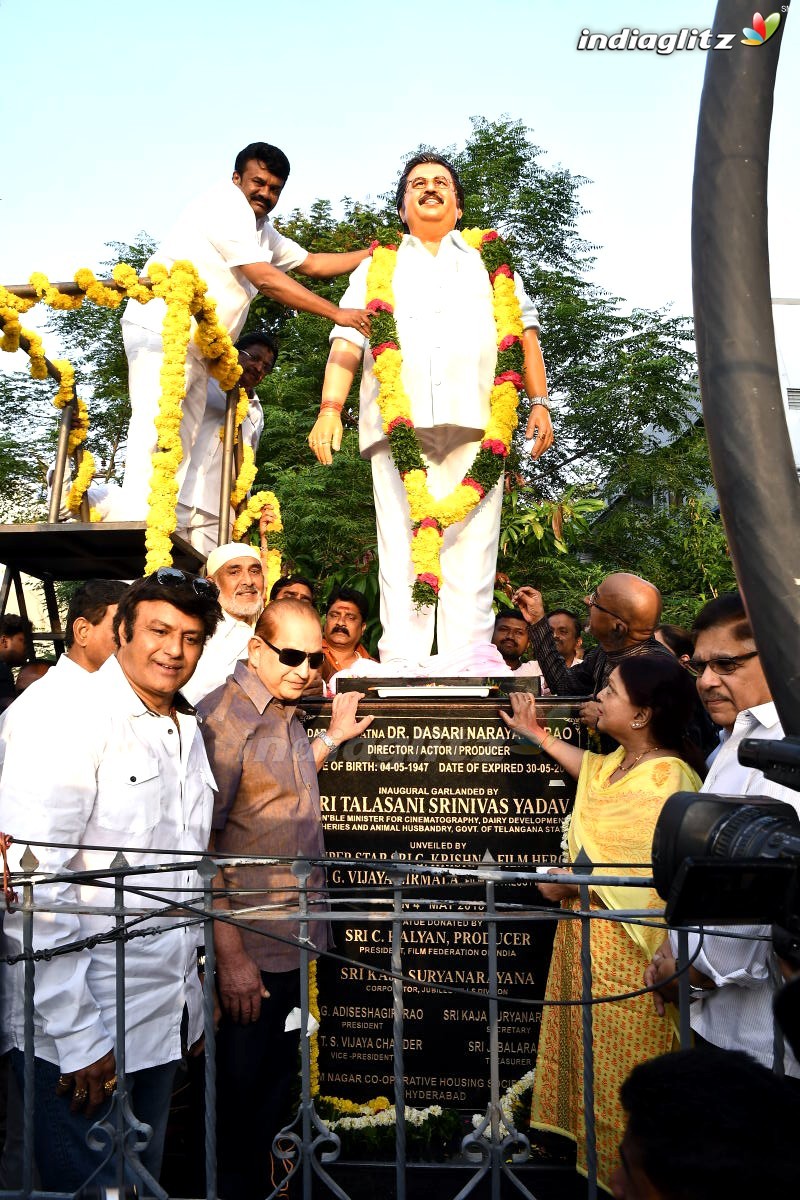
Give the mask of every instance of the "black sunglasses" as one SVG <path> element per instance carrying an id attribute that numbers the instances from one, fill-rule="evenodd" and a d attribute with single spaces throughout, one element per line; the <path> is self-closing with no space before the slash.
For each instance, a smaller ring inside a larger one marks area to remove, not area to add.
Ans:
<path id="1" fill-rule="evenodd" d="M 196 595 L 211 602 L 215 601 L 220 593 L 216 584 L 210 579 L 185 573 L 180 569 L 172 567 L 160 567 L 152 576 L 159 585 L 169 588 L 176 588 L 182 586 L 190 586 Z"/>
<path id="2" fill-rule="evenodd" d="M 704 673 L 709 666 L 714 674 L 721 676 L 731 675 L 742 666 L 744 662 L 757 656 L 758 650 L 737 655 L 714 657 L 707 660 L 697 659 L 690 659 L 686 664 L 687 669 L 695 676 L 700 678 Z"/>
<path id="3" fill-rule="evenodd" d="M 283 665 L 289 667 L 299 667 L 307 659 L 312 670 L 317 670 L 322 666 L 324 659 L 324 652 L 320 650 L 309 653 L 293 648 L 280 648 L 262 638 L 265 644 L 276 653 L 279 662 Z"/>

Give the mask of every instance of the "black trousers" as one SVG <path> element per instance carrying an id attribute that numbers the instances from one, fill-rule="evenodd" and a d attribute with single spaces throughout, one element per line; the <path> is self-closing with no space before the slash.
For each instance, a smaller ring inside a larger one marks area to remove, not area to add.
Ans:
<path id="1" fill-rule="evenodd" d="M 284 1167 L 279 1162 L 272 1182 L 271 1153 L 273 1138 L 292 1119 L 291 1102 L 299 1072 L 299 1029 L 286 1034 L 284 1028 L 287 1014 L 300 1003 L 300 974 L 298 970 L 277 974 L 262 972 L 263 983 L 270 994 L 262 1003 L 259 1021 L 245 1025 L 238 1024 L 223 1015 L 217 1035 L 217 1093 L 218 1191 L 222 1200 L 264 1200 L 284 1174 Z"/>

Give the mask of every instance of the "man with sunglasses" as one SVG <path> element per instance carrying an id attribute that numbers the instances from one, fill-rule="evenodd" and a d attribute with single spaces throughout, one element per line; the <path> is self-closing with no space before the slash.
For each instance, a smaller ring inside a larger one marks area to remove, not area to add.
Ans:
<path id="1" fill-rule="evenodd" d="M 181 863 L 207 849 L 213 800 L 213 782 L 195 715 L 180 695 L 221 615 L 213 583 L 169 567 L 133 583 L 120 598 L 113 625 L 118 650 L 97 670 L 81 680 L 80 691 L 43 730 L 33 707 L 28 737 L 16 736 L 9 741 L 0 790 L 0 827 L 18 837 L 9 854 L 10 867 L 17 871 L 28 839 L 34 841 L 40 872 L 63 880 L 35 887 L 35 901 L 51 913 L 34 921 L 34 949 L 52 953 L 35 965 L 35 1154 L 44 1190 L 78 1192 L 91 1175 L 93 1185 L 113 1186 L 117 1180 L 115 1155 L 99 1170 L 106 1154 L 87 1145 L 87 1132 L 112 1101 L 117 1082 L 115 939 L 83 942 L 114 929 L 114 919 L 106 914 L 113 893 L 94 882 L 94 872 L 107 872 L 121 848 L 126 856 L 126 904 L 154 915 L 134 923 L 153 935 L 128 939 L 125 952 L 126 1086 L 134 1116 L 151 1128 L 141 1161 L 153 1177 L 158 1178 L 173 1078 L 181 1053 L 181 1026 L 185 1007 L 200 1012 L 196 963 L 198 930 L 181 919 L 174 907 L 197 895 L 201 883 L 195 871 L 183 867 L 143 876 L 141 869 Z M 22 1085 L 24 1034 L 22 965 L 13 967 L 11 1018 L 14 1072 Z M 10 912 L 4 930 L 21 948 L 21 913 Z M 72 872 L 89 874 L 72 884 L 62 879 Z M 96 914 L 73 911 L 76 907 L 100 910 Z M 191 1040 L 201 1031 L 190 1021 Z"/>
<path id="2" fill-rule="evenodd" d="M 532 587 L 524 586 L 514 592 L 512 600 L 528 621 L 532 648 L 550 690 L 555 695 L 594 696 L 605 686 L 612 671 L 625 658 L 641 654 L 670 653 L 653 635 L 661 614 L 661 598 L 659 590 L 650 582 L 632 574 L 620 572 L 608 576 L 584 599 L 589 611 L 588 630 L 599 644 L 586 653 L 583 660 L 567 667 L 560 653 L 546 615 L 541 593 Z M 581 716 L 588 724 L 595 725 L 595 702 L 590 701 L 582 707 Z"/>
<path id="3" fill-rule="evenodd" d="M 204 738 L 218 789 L 213 818 L 212 853 L 237 858 L 268 854 L 288 861 L 245 866 L 235 862 L 221 866 L 215 885 L 221 891 L 217 906 L 223 916 L 253 906 L 287 911 L 286 920 L 218 921 L 215 928 L 218 990 L 222 1009 L 217 1045 L 219 1194 L 239 1200 L 260 1200 L 272 1190 L 269 1167 L 272 1140 L 285 1122 L 293 1078 L 297 1078 L 298 1031 L 286 1032 L 286 1017 L 300 1002 L 300 957 L 296 914 L 298 895 L 290 860 L 303 857 L 314 862 L 307 886 L 312 915 L 326 909 L 324 870 L 320 864 L 324 854 L 317 769 L 343 742 L 363 732 L 373 718 L 356 718 L 357 692 L 335 697 L 329 728 L 310 742 L 295 710 L 312 676 L 323 664 L 322 632 L 316 611 L 305 601 L 287 598 L 271 602 L 263 611 L 249 645 L 248 662 L 238 662 L 230 679 L 200 704 Z M 327 921 L 312 918 L 308 936 L 318 950 L 329 946 Z"/>
<path id="4" fill-rule="evenodd" d="M 800 793 L 769 780 L 758 770 L 740 765 L 737 754 L 743 738 L 781 739 L 783 734 L 740 593 L 730 592 L 712 600 L 701 609 L 693 625 L 694 651 L 688 666 L 696 676 L 699 696 L 713 721 L 722 726 L 721 747 L 715 757 L 701 791 L 736 796 L 766 796 L 784 801 L 800 811 Z M 764 1065 L 772 1068 L 774 1027 L 772 1008 L 778 974 L 769 927 L 731 928 L 732 937 L 706 934 L 689 976 L 694 999 L 690 1021 L 697 1037 L 722 1048 L 744 1050 Z M 677 939 L 672 934 L 657 952 L 645 974 L 645 982 L 652 987 L 674 974 Z M 664 1001 L 677 998 L 677 984 L 672 982 L 653 995 L 658 1012 L 665 1013 Z M 784 1061 L 787 1074 L 800 1077 L 800 1065 L 788 1049 Z M 690 935 L 690 954 L 697 950 L 697 935 Z"/>

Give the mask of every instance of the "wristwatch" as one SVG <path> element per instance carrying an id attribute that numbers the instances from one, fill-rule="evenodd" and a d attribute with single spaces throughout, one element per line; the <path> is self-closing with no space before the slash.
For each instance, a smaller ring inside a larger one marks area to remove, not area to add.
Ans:
<path id="1" fill-rule="evenodd" d="M 330 753 L 334 753 L 339 748 L 339 744 L 331 737 L 327 731 L 321 730 L 316 733 L 316 738 L 322 742 L 327 748 Z"/>

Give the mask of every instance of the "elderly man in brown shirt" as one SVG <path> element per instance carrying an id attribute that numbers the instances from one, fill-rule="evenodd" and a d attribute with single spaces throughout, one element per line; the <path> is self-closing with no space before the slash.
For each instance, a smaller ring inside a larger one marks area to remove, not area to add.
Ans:
<path id="1" fill-rule="evenodd" d="M 306 602 L 281 598 L 265 607 L 249 644 L 247 663 L 239 662 L 227 682 L 199 705 L 206 748 L 218 788 L 212 823 L 212 851 L 218 855 L 321 859 L 324 854 L 317 772 L 327 756 L 343 742 L 361 733 L 373 719 L 355 717 L 359 693 L 347 693 L 335 698 L 329 728 L 310 742 L 295 714 L 297 701 L 323 662 L 321 629 L 316 613 Z M 297 1073 L 298 1031 L 285 1032 L 286 1016 L 300 1003 L 298 922 L 287 921 L 217 922 L 215 932 L 219 995 L 223 1012 L 217 1042 L 219 1193 L 228 1200 L 262 1200 L 270 1191 L 270 1147 L 285 1118 L 292 1079 Z M 222 865 L 215 884 L 228 893 L 220 896 L 217 907 L 231 911 L 260 905 L 270 910 L 297 910 L 297 885 L 289 862 L 269 865 Z M 325 907 L 324 869 L 316 864 L 309 879 L 310 904 Z M 327 922 L 312 921 L 309 936 L 318 950 L 328 947 Z"/>

